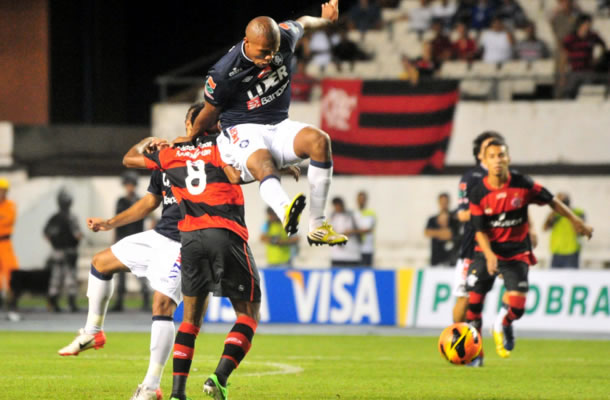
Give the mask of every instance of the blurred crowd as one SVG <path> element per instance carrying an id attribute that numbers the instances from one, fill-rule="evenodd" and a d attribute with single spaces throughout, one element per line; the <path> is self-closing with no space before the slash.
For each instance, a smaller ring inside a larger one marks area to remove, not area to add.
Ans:
<path id="1" fill-rule="evenodd" d="M 401 58 L 403 71 L 398 78 L 408 80 L 415 84 L 423 77 L 436 76 L 444 62 L 451 60 L 470 62 L 479 60 L 499 65 L 511 60 L 521 60 L 528 62 L 544 59 L 554 59 L 557 73 L 556 88 L 556 97 L 573 97 L 578 86 L 583 83 L 607 83 L 610 70 L 610 53 L 605 42 L 593 28 L 593 19 L 608 16 L 610 8 L 608 0 L 598 0 L 597 14 L 593 16 L 582 12 L 578 0 L 548 0 L 556 4 L 547 16 L 554 35 L 554 43 L 548 43 L 538 37 L 535 16 L 528 16 L 518 0 L 419 0 L 417 5 L 389 19 L 382 19 L 382 9 L 399 5 L 400 1 L 360 0 L 343 17 L 342 22 L 325 31 L 318 31 L 307 35 L 301 43 L 298 53 L 300 79 L 305 80 L 305 64 L 314 63 L 322 72 L 333 62 L 340 72 L 345 64 L 375 59 L 374 49 L 368 49 L 359 41 L 350 40 L 348 32 L 358 31 L 363 39 L 370 30 L 386 30 L 400 42 L 402 33 L 394 29 L 394 25 L 401 21 L 408 21 L 408 30 L 417 34 L 422 48 L 417 58 L 405 53 Z M 294 95 L 300 100 L 306 100 L 315 81 L 309 78 L 307 88 Z"/>

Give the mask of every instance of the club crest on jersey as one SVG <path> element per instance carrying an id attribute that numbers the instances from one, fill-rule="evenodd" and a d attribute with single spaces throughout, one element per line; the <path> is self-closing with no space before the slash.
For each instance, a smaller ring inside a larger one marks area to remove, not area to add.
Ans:
<path id="1" fill-rule="evenodd" d="M 245 139 L 247 140 L 244 140 L 239 143 L 239 147 L 241 148 L 245 148 L 248 147 L 249 143 L 249 140 Z"/>
<path id="2" fill-rule="evenodd" d="M 213 94 L 214 91 L 216 87 L 216 84 L 211 76 L 210 75 L 206 81 L 205 88 L 204 92 L 206 96 L 211 97 L 209 98 L 214 99 Z"/>
<path id="3" fill-rule="evenodd" d="M 516 208 L 518 208 L 522 206 L 523 202 L 521 198 L 519 197 L 514 197 L 511 201 L 511 205 Z"/>
<path id="4" fill-rule="evenodd" d="M 272 64 L 276 66 L 278 66 L 282 65 L 283 61 L 283 57 L 281 53 L 277 53 L 273 56 L 272 60 Z"/>

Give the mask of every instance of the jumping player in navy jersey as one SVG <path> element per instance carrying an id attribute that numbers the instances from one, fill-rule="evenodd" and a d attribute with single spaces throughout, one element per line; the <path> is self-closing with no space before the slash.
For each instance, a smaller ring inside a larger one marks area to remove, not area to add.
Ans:
<path id="1" fill-rule="evenodd" d="M 216 127 L 216 122 L 219 118 L 222 132 L 217 141 L 223 160 L 240 171 L 243 181 L 260 181 L 260 195 L 279 217 L 287 233 L 291 235 L 297 232 L 299 219 L 305 205 L 305 195 L 299 194 L 291 201 L 280 184 L 278 168 L 296 164 L 309 157 L 308 179 L 310 186 L 310 212 L 308 240 L 310 244 L 324 244 L 333 245 L 347 243 L 347 237 L 335 232 L 325 219 L 324 212 L 332 176 L 331 138 L 324 132 L 306 124 L 289 120 L 291 67 L 297 42 L 307 30 L 323 28 L 338 19 L 338 0 L 332 0 L 322 5 L 321 18 L 304 16 L 294 21 L 285 21 L 279 24 L 269 17 L 257 17 L 247 25 L 245 38 L 236 45 L 211 68 L 206 78 L 204 91 L 206 106 L 195 122 L 193 136 Z"/>
<path id="2" fill-rule="evenodd" d="M 480 331 L 482 324 L 481 315 L 485 296 L 491 289 L 497 274 L 503 274 L 508 304 L 502 309 L 506 311 L 499 314 L 492 328 L 497 354 L 506 359 L 515 345 L 515 341 L 512 323 L 523 315 L 529 286 L 528 281 L 529 266 L 536 263 L 529 237 L 528 205 L 533 203 L 542 205 L 547 204 L 556 212 L 570 220 L 578 234 L 591 238 L 593 229 L 587 225 L 563 203 L 546 189 L 527 176 L 509 170 L 509 158 L 507 145 L 497 140 L 492 140 L 485 149 L 483 161 L 488 168 L 488 174 L 469 194 L 469 207 L 472 223 L 476 231 L 475 237 L 476 243 L 474 260 L 469 269 L 467 279 L 467 289 L 469 293 L 467 320 Z"/>
<path id="3" fill-rule="evenodd" d="M 107 220 L 99 218 L 89 218 L 86 223 L 93 232 L 110 230 L 144 218 L 163 203 L 162 216 L 154 229 L 129 236 L 95 255 L 92 262 L 88 285 L 89 311 L 86 325 L 69 345 L 59 350 L 61 356 L 77 355 L 84 350 L 102 348 L 106 341 L 103 326 L 109 300 L 113 292 L 112 275 L 120 271 L 130 271 L 139 277 L 146 276 L 154 290 L 149 369 L 143 381 L 132 396 L 132 400 L 158 400 L 162 398 L 160 383 L 163 370 L 171 351 L 175 334 L 173 315 L 177 305 L 182 301 L 181 280 L 180 234 L 177 226 L 182 217 L 168 178 L 161 171 L 153 171 L 147 195 L 123 212 Z M 196 105 L 188 109 L 185 123 L 187 134 L 192 128 L 192 123 L 204 105 Z"/>

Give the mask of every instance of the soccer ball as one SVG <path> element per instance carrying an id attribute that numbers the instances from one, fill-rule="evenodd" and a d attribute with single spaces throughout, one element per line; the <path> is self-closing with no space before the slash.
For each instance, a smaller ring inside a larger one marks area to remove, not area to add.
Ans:
<path id="1" fill-rule="evenodd" d="M 481 351 L 482 347 L 482 341 L 477 329 L 464 322 L 460 322 L 452 325 L 444 329 L 440 336 L 438 345 L 440 353 L 450 362 L 457 365 L 462 365 L 470 363 L 473 359 L 477 357 Z"/>

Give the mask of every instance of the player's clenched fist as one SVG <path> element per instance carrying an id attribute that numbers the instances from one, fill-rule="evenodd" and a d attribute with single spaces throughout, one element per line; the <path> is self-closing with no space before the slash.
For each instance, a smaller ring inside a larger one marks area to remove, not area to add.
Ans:
<path id="1" fill-rule="evenodd" d="M 113 228 L 107 222 L 107 221 L 100 218 L 88 218 L 87 221 L 87 226 L 90 230 L 94 232 L 111 230 Z"/>
<path id="2" fill-rule="evenodd" d="M 321 17 L 329 20 L 333 22 L 337 20 L 339 15 L 338 4 L 338 0 L 332 0 L 330 1 L 325 3 L 321 6 L 322 8 Z"/>

